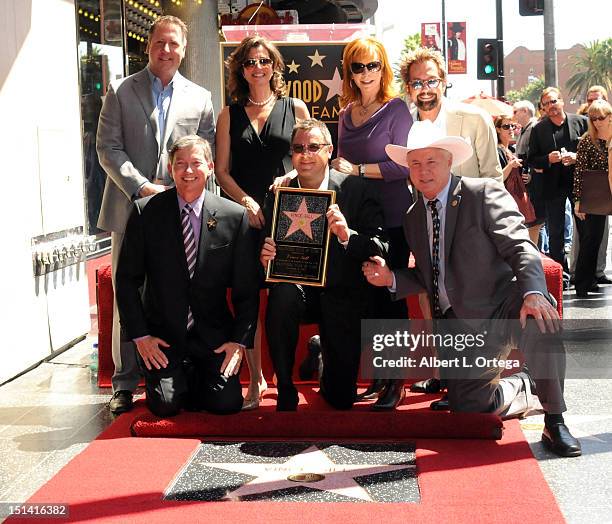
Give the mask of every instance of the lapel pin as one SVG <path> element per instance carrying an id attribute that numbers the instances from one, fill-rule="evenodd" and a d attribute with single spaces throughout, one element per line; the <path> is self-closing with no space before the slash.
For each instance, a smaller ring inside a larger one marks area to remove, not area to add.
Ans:
<path id="1" fill-rule="evenodd" d="M 458 205 L 459 201 L 456 199 L 455 199 L 451 201 L 451 207 L 456 207 Z"/>
<path id="2" fill-rule="evenodd" d="M 208 231 L 211 231 L 215 229 L 217 225 L 217 220 L 213 217 L 212 217 L 207 220 L 207 227 Z"/>

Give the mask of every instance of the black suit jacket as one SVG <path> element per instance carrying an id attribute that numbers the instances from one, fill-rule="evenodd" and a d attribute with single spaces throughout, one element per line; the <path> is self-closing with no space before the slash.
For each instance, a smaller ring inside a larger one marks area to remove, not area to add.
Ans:
<path id="1" fill-rule="evenodd" d="M 544 199 L 551 199 L 563 196 L 571 196 L 573 180 L 573 166 L 561 168 L 562 176 L 558 176 L 558 171 L 552 167 L 548 159 L 548 154 L 558 149 L 553 139 L 553 123 L 546 117 L 532 128 L 529 144 L 528 163 L 530 167 L 544 170 L 541 179 L 541 194 Z M 566 114 L 568 128 L 571 145 L 568 152 L 576 152 L 579 139 L 587 131 L 587 120 L 583 115 Z"/>
<path id="2" fill-rule="evenodd" d="M 196 333 L 206 348 L 214 350 L 229 340 L 252 348 L 258 312 L 257 262 L 253 256 L 253 235 L 249 233 L 248 220 L 244 207 L 206 191 L 201 217 L 202 225 L 196 266 L 193 278 L 189 278 L 185 254 L 176 189 L 171 189 L 159 194 L 137 201 L 128 222 L 116 274 L 116 296 L 123 328 L 130 340 L 147 334 L 159 337 L 172 345 L 184 343 L 189 305 L 194 318 Z M 227 288 L 231 288 L 232 313 L 227 298 Z"/>
<path id="3" fill-rule="evenodd" d="M 361 264 L 371 256 L 387 256 L 388 245 L 383 228 L 384 222 L 382 208 L 365 182 L 358 178 L 330 169 L 328 189 L 336 191 L 336 202 L 345 218 L 351 233 L 347 249 L 342 246 L 334 234 L 330 238 L 328 257 L 326 288 L 331 289 L 340 288 L 345 292 L 350 294 L 363 291 L 368 285 L 361 271 Z M 266 197 L 264 205 L 264 213 L 266 220 L 266 236 L 271 236 L 271 228 L 274 199 L 274 195 L 271 191 Z M 298 187 L 297 178 L 291 181 L 290 187 Z"/>

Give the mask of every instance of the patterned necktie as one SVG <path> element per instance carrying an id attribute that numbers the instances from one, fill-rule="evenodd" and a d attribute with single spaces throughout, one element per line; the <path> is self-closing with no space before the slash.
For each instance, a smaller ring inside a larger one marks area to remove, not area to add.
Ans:
<path id="1" fill-rule="evenodd" d="M 192 209 L 189 204 L 186 203 L 181 213 L 181 220 L 187 266 L 190 278 L 193 278 L 196 263 L 197 253 L 196 245 L 193 227 L 190 220 L 190 216 Z M 190 306 L 188 309 L 187 322 L 187 328 L 188 330 L 193 326 L 194 320 Z"/>
<path id="2" fill-rule="evenodd" d="M 441 317 L 441 311 L 439 301 L 439 291 L 438 287 L 439 269 L 440 225 L 440 221 L 437 208 L 438 200 L 434 199 L 427 202 L 429 208 L 431 213 L 433 230 L 432 233 L 432 258 L 433 280 L 433 308 L 434 317 L 437 318 Z"/>

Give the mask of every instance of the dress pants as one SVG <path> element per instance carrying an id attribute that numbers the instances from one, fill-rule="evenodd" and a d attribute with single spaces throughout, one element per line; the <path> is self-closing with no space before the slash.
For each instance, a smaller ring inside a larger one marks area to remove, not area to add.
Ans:
<path id="1" fill-rule="evenodd" d="M 522 295 L 517 287 L 514 293 L 502 304 L 488 325 L 479 327 L 479 332 L 487 331 L 487 342 L 484 348 L 478 351 L 467 350 L 462 353 L 472 364 L 478 356 L 504 359 L 512 347 L 518 347 L 524 355 L 529 374 L 535 383 L 540 406 L 548 413 L 559 414 L 566 410 L 563 394 L 565 371 L 565 356 L 561 339 L 556 334 L 541 334 L 534 320 L 529 318 L 525 329 L 521 329 L 518 319 L 523 300 Z M 504 416 L 521 414 L 514 409 L 513 404 L 525 404 L 521 396 L 529 394 L 527 382 L 529 378 L 525 373 L 519 373 L 500 379 L 501 369 L 474 367 L 462 370 L 459 378 L 449 378 L 448 383 L 449 404 L 452 411 L 477 412 L 494 412 Z M 462 322 L 458 321 L 454 328 L 465 333 L 458 325 Z M 528 411 L 535 406 L 525 406 L 524 411 Z M 449 375 L 455 374 L 449 371 Z"/>
<path id="2" fill-rule="evenodd" d="M 565 218 L 565 208 L 566 196 L 549 199 L 544 200 L 546 219 L 546 223 L 549 241 L 549 254 L 551 258 L 559 263 L 563 266 L 565 271 L 568 269 L 565 260 L 565 244 L 564 240 Z"/>
<path id="3" fill-rule="evenodd" d="M 136 348 L 132 340 L 127 339 L 121 330 L 119 313 L 114 293 L 113 296 L 113 303 L 112 346 L 112 357 L 114 365 L 114 372 L 112 378 L 112 386 L 114 392 L 124 390 L 135 392 L 141 377 L 141 373 L 138 365 Z M 123 233 L 111 232 L 111 265 L 113 289 L 116 289 L 115 280 L 115 276 L 124 235 Z"/>
<path id="4" fill-rule="evenodd" d="M 581 292 L 587 292 L 594 282 L 596 277 L 596 273 L 599 251 L 605 228 L 606 216 L 587 214 L 584 220 L 576 219 L 576 224 L 580 241 L 576 265 L 575 276 L 575 283 L 576 291 Z"/>
<path id="5" fill-rule="evenodd" d="M 232 414 L 240 411 L 243 403 L 242 391 L 238 373 L 226 378 L 219 371 L 225 357 L 225 353 L 217 354 L 205 348 L 193 331 L 188 334 L 184 347 L 161 348 L 169 360 L 167 368 L 147 370 L 139 355 L 138 359 L 145 377 L 146 399 L 147 405 L 154 414 L 160 417 L 169 417 L 177 414 L 183 407 L 192 411 L 204 410 L 216 414 Z"/>
<path id="6" fill-rule="evenodd" d="M 317 321 L 319 325 L 323 366 L 323 372 L 320 382 L 322 395 L 329 404 L 337 409 L 350 409 L 356 400 L 357 381 L 360 358 L 360 323 L 367 303 L 363 296 L 353 290 L 330 288 L 323 289 L 287 283 L 279 283 L 272 286 L 269 293 L 266 315 L 266 331 L 270 353 L 276 375 L 280 402 L 282 398 L 297 395 L 292 377 L 300 323 Z"/>

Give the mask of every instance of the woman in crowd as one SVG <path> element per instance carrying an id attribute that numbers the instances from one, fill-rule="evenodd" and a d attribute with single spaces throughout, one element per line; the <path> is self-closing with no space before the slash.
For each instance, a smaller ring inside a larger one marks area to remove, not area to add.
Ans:
<path id="1" fill-rule="evenodd" d="M 271 42 L 260 36 L 251 36 L 245 38 L 229 57 L 226 64 L 229 72 L 228 85 L 232 103 L 221 111 L 217 120 L 215 174 L 218 182 L 228 196 L 245 207 L 254 236 L 264 225 L 264 218 L 261 207 L 266 193 L 274 178 L 291 170 L 290 143 L 292 129 L 297 119 L 309 118 L 308 110 L 302 100 L 286 97 L 286 86 L 283 78 L 284 62 L 280 52 Z M 261 368 L 260 329 L 257 330 L 255 349 L 246 351 L 250 375 L 250 382 L 243 409 L 253 409 L 258 407 L 260 399 L 267 387 Z M 259 257 L 254 251 L 253 256 Z"/>
<path id="2" fill-rule="evenodd" d="M 397 97 L 393 77 L 393 72 L 383 45 L 374 38 L 360 38 L 348 43 L 343 52 L 343 90 L 340 102 L 342 109 L 339 117 L 338 136 L 338 156 L 330 163 L 334 169 L 347 174 L 364 178 L 378 196 L 384 212 L 385 224 L 390 243 L 388 262 L 391 268 L 406 267 L 408 263 L 408 249 L 401 224 L 406 211 L 413 201 L 409 186 L 408 169 L 391 161 L 385 153 L 385 145 L 390 144 L 405 145 L 412 122 L 412 117 L 405 102 Z M 407 318 L 407 307 L 404 301 L 392 302 L 386 289 L 372 289 L 374 294 L 371 318 Z M 393 409 L 403 398 L 403 381 L 392 381 L 386 383 L 375 405 L 376 409 Z M 383 386 L 382 381 L 375 381 L 368 392 L 372 394 Z"/>
<path id="3" fill-rule="evenodd" d="M 574 186 L 573 190 L 575 203 L 574 210 L 577 220 L 576 225 L 579 233 L 580 243 L 575 272 L 575 280 L 576 296 L 580 298 L 588 297 L 588 292 L 597 290 L 595 279 L 597 257 L 604 230 L 606 216 L 589 214 L 581 211 L 582 184 L 585 177 L 592 176 L 591 171 L 602 171 L 607 173 L 609 180 L 609 170 L 607 152 L 612 136 L 612 108 L 607 101 L 601 99 L 593 102 L 588 110 L 588 129 L 579 142 L 574 173 Z"/>
<path id="4" fill-rule="evenodd" d="M 508 191 L 514 198 L 520 211 L 525 218 L 525 224 L 529 231 L 530 238 L 534 244 L 538 245 L 539 232 L 543 222 L 542 218 L 538 220 L 526 188 L 525 183 L 529 181 L 529 173 L 521 174 L 522 170 L 522 162 L 510 148 L 511 143 L 515 140 L 515 130 L 519 127 L 513 122 L 511 117 L 502 115 L 495 118 L 494 123 L 498 140 L 498 153 L 503 175 L 504 183 Z"/>

